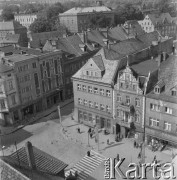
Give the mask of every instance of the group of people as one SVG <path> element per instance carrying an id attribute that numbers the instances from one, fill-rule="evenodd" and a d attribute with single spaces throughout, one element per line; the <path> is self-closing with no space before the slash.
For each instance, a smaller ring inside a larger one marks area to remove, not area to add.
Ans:
<path id="1" fill-rule="evenodd" d="M 140 144 L 135 141 L 134 142 L 134 148 L 142 148 L 142 144 L 144 143 L 140 143 Z"/>
<path id="2" fill-rule="evenodd" d="M 92 138 L 94 133 L 94 129 L 90 128 L 89 127 L 88 133 L 90 136 L 90 138 Z"/>

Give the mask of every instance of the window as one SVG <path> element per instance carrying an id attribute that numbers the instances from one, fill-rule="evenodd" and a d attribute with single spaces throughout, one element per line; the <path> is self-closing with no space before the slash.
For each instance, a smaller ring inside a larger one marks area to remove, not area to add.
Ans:
<path id="1" fill-rule="evenodd" d="M 131 75 L 127 74 L 125 76 L 126 81 L 129 81 L 130 80 L 130 76 Z"/>
<path id="2" fill-rule="evenodd" d="M 120 94 L 117 94 L 117 101 L 120 102 L 122 101 L 122 98 Z"/>
<path id="3" fill-rule="evenodd" d="M 93 102 L 91 101 L 89 101 L 89 107 L 92 108 L 93 108 Z"/>
<path id="4" fill-rule="evenodd" d="M 126 84 L 126 89 L 129 89 L 129 84 Z"/>
<path id="5" fill-rule="evenodd" d="M 140 99 L 139 98 L 135 98 L 135 105 L 136 107 L 140 107 Z"/>
<path id="6" fill-rule="evenodd" d="M 13 85 L 12 81 L 9 81 L 9 90 L 13 90 L 14 88 L 13 89 Z"/>
<path id="7" fill-rule="evenodd" d="M 123 82 L 120 82 L 120 87 L 123 88 Z"/>
<path id="8" fill-rule="evenodd" d="M 126 104 L 129 105 L 130 105 L 130 97 L 128 96 L 126 96 Z"/>
<path id="9" fill-rule="evenodd" d="M 149 125 L 152 126 L 159 127 L 159 120 L 157 119 L 149 118 Z"/>
<path id="10" fill-rule="evenodd" d="M 38 67 L 37 66 L 35 61 L 33 64 L 32 62 L 32 67 L 34 68 Z"/>
<path id="11" fill-rule="evenodd" d="M 135 122 L 140 123 L 140 117 L 139 113 L 136 113 L 135 116 Z"/>
<path id="12" fill-rule="evenodd" d="M 94 105 L 97 110 L 98 108 L 98 103 L 95 102 Z"/>
<path id="13" fill-rule="evenodd" d="M 84 100 L 84 105 L 87 106 L 87 100 Z"/>
<path id="14" fill-rule="evenodd" d="M 88 86 L 88 92 L 91 93 L 93 92 L 93 90 L 91 86 Z"/>
<path id="15" fill-rule="evenodd" d="M 121 117 L 121 110 L 119 109 L 117 109 L 117 116 L 120 117 Z"/>
<path id="16" fill-rule="evenodd" d="M 77 90 L 81 90 L 81 84 L 77 84 Z"/>
<path id="17" fill-rule="evenodd" d="M 137 87 L 137 85 L 133 84 L 133 90 L 136 91 Z"/>
<path id="18" fill-rule="evenodd" d="M 86 75 L 88 76 L 89 75 L 89 71 L 86 71 Z"/>
<path id="19" fill-rule="evenodd" d="M 104 96 L 104 89 L 100 89 L 100 95 Z"/>
<path id="20" fill-rule="evenodd" d="M 110 129 L 111 127 L 111 120 L 109 119 L 107 119 L 107 128 Z"/>
<path id="21" fill-rule="evenodd" d="M 151 110 L 155 110 L 155 105 L 151 103 L 150 104 L 150 108 Z"/>
<path id="22" fill-rule="evenodd" d="M 111 109 L 110 106 L 106 105 L 106 112 L 111 113 Z"/>
<path id="23" fill-rule="evenodd" d="M 94 87 L 94 93 L 97 94 L 98 94 L 98 88 Z"/>
<path id="24" fill-rule="evenodd" d="M 6 102 L 2 99 L 1 101 L 0 99 L 0 103 L 1 109 L 5 109 L 6 108 L 5 103 Z"/>
<path id="25" fill-rule="evenodd" d="M 176 90 L 172 90 L 171 93 L 172 96 L 176 96 L 177 95 L 177 91 Z"/>
<path id="26" fill-rule="evenodd" d="M 106 96 L 110 97 L 111 95 L 110 90 L 106 90 Z"/>
<path id="27" fill-rule="evenodd" d="M 103 111 L 105 110 L 105 106 L 102 104 L 100 104 L 100 110 Z"/>
<path id="28" fill-rule="evenodd" d="M 84 91 L 86 91 L 86 86 L 84 84 L 82 87 L 83 92 Z"/>
<path id="29" fill-rule="evenodd" d="M 171 123 L 165 122 L 164 123 L 164 130 L 169 131 L 171 131 Z"/>
<path id="30" fill-rule="evenodd" d="M 154 92 L 159 94 L 160 92 L 160 88 L 159 87 L 155 87 Z"/>
<path id="31" fill-rule="evenodd" d="M 160 111 L 160 105 L 156 105 L 155 107 L 156 111 Z"/>
<path id="32" fill-rule="evenodd" d="M 172 114 L 172 109 L 168 107 L 165 107 L 165 113 Z"/>
<path id="33" fill-rule="evenodd" d="M 12 104 L 13 105 L 17 104 L 16 103 L 15 95 L 13 95 L 11 96 Z"/>
<path id="34" fill-rule="evenodd" d="M 82 99 L 80 98 L 78 98 L 78 103 L 81 104 L 82 104 Z"/>

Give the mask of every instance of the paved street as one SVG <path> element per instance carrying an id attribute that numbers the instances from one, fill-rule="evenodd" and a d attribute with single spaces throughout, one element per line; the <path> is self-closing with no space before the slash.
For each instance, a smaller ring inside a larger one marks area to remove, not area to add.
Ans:
<path id="1" fill-rule="evenodd" d="M 95 142 L 95 138 L 88 138 L 88 127 L 82 124 L 78 124 L 75 120 L 71 120 L 71 114 L 73 107 L 73 102 L 61 109 L 62 120 L 62 124 L 59 123 L 58 112 L 54 112 L 38 121 L 21 129 L 13 134 L 2 137 L 2 145 L 5 145 L 7 147 L 3 151 L 5 155 L 8 155 L 15 151 L 14 141 L 18 142 L 17 143 L 17 149 L 23 146 L 27 141 L 31 141 L 33 145 L 42 150 L 50 154 L 55 157 L 60 159 L 69 165 L 66 170 L 68 170 L 74 166 L 75 170 L 83 171 L 84 166 L 87 170 L 84 171 L 92 172 L 94 176 L 97 179 L 103 180 L 104 164 L 103 162 L 98 168 L 97 162 L 91 163 L 90 164 L 88 159 L 85 155 L 88 150 L 93 150 L 100 153 L 105 157 L 109 157 L 113 158 L 116 157 L 117 153 L 122 157 L 126 158 L 121 168 L 125 172 L 130 162 L 138 163 L 140 161 L 137 157 L 140 150 L 133 147 L 133 139 L 124 139 L 119 142 L 115 142 L 114 135 L 104 135 L 102 131 L 99 134 L 99 144 Z M 146 162 L 151 163 L 155 154 L 158 160 L 162 163 L 171 161 L 171 151 L 167 150 L 163 152 L 152 152 L 148 149 L 146 149 Z M 79 126 L 81 130 L 81 134 L 76 131 Z M 83 174 L 83 177 L 87 177 L 88 175 Z M 109 144 L 106 143 L 109 138 Z M 152 179 L 148 175 L 148 179 Z"/>

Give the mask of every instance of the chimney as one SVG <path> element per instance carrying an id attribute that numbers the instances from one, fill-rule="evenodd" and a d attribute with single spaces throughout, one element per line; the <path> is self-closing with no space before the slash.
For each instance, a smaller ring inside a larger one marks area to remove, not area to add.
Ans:
<path id="1" fill-rule="evenodd" d="M 28 160 L 29 166 L 32 170 L 35 170 L 36 168 L 35 159 L 33 151 L 33 147 L 31 143 L 32 142 L 27 141 L 29 142 L 26 142 L 25 147 Z"/>

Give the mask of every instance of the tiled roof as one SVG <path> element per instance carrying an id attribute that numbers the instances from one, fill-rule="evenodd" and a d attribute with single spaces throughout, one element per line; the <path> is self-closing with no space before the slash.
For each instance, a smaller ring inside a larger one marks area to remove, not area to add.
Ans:
<path id="1" fill-rule="evenodd" d="M 113 79 L 115 75 L 116 70 L 119 63 L 119 61 L 117 60 L 113 60 L 111 61 L 106 59 L 104 55 L 104 51 L 103 48 L 94 56 L 96 56 L 100 55 L 102 58 L 103 63 L 105 68 L 105 72 L 101 79 L 96 78 L 92 79 L 92 81 L 105 83 L 110 85 L 111 83 L 112 85 Z M 88 78 L 84 77 L 82 73 L 85 68 L 87 64 L 85 64 L 74 76 L 73 74 L 73 78 L 82 79 L 86 79 Z"/>
<path id="2" fill-rule="evenodd" d="M 4 160 L 0 159 L 0 176 L 2 180 L 30 180 L 30 178 L 29 178 L 16 169 L 12 166 L 6 162 Z"/>
<path id="3" fill-rule="evenodd" d="M 12 67 L 2 63 L 0 63 L 0 73 L 4 73 L 12 70 L 13 68 Z"/>
<path id="4" fill-rule="evenodd" d="M 118 27 L 115 27 L 111 29 L 109 29 L 108 34 L 109 38 L 113 39 L 114 40 L 123 41 L 129 38 L 128 37 L 128 36 L 124 29 L 122 27 L 116 26 Z"/>
<path id="5" fill-rule="evenodd" d="M 152 98 L 161 100 L 170 102 L 177 103 L 177 98 L 171 96 L 168 94 L 172 94 L 169 91 L 174 87 L 177 85 L 177 55 L 170 55 L 165 61 L 161 62 L 160 69 L 159 67 L 158 74 L 158 79 L 155 81 L 158 81 L 154 84 L 157 85 L 160 81 L 161 83 L 159 84 L 165 85 L 165 89 L 162 93 L 158 94 L 160 95 L 154 94 L 153 90 L 146 96 Z"/>
<path id="6" fill-rule="evenodd" d="M 32 33 L 28 36 L 31 36 L 31 40 L 30 44 L 32 48 L 39 48 L 45 44 L 47 40 L 54 38 L 62 37 L 64 33 L 65 35 L 66 33 L 66 31 L 64 30 L 62 31 L 52 31 L 48 32 L 36 33 Z"/>
<path id="7" fill-rule="evenodd" d="M 147 47 L 151 45 L 152 45 L 152 41 L 158 41 L 159 39 L 159 33 L 156 31 L 148 33 L 147 33 L 140 35 L 139 34 L 136 38 L 142 42 L 146 44 Z"/>
<path id="8" fill-rule="evenodd" d="M 157 87 L 162 88 L 165 84 L 164 80 L 162 79 L 161 79 L 157 82 L 156 86 L 159 86 Z"/>
<path id="9" fill-rule="evenodd" d="M 102 58 L 102 56 L 100 55 L 96 55 L 98 56 L 95 56 L 92 58 L 95 63 L 101 71 L 104 71 L 105 69 L 104 64 Z"/>
<path id="10" fill-rule="evenodd" d="M 0 43 L 18 43 L 19 42 L 20 34 L 7 34 L 6 37 L 2 38 L 0 38 Z"/>
<path id="11" fill-rule="evenodd" d="M 103 40 L 103 39 L 107 38 L 102 34 L 104 33 L 102 33 L 98 30 L 90 30 L 92 31 L 88 31 L 87 34 L 88 42 L 89 42 L 93 43 L 91 42 L 97 43 L 102 46 L 106 46 L 106 45 Z"/>
<path id="12" fill-rule="evenodd" d="M 144 61 L 137 64 L 131 66 L 132 69 L 138 73 L 138 75 L 147 76 L 148 76 L 149 72 L 153 72 L 158 69 L 158 62 L 153 59 L 149 59 L 149 60 Z"/>
<path id="13" fill-rule="evenodd" d="M 61 161 L 40 150 L 35 147 L 33 147 L 33 151 L 36 165 L 36 168 L 42 172 L 44 172 L 52 175 L 56 175 L 66 168 L 68 165 Z M 28 158 L 26 152 L 25 147 L 23 147 L 16 152 L 10 155 L 11 158 L 17 161 L 19 157 L 20 161 L 21 162 L 28 166 Z"/>
<path id="14" fill-rule="evenodd" d="M 149 17 L 154 25 L 157 23 L 163 23 L 166 18 L 167 22 L 171 23 L 173 19 L 170 15 L 169 13 L 163 13 L 159 15 L 157 14 L 148 14 Z"/>
<path id="15" fill-rule="evenodd" d="M 0 22 L 0 31 L 7 30 L 12 30 L 22 28 L 26 28 L 19 23 L 20 22 L 14 21 L 6 21 L 4 22 Z"/>
<path id="16" fill-rule="evenodd" d="M 35 55 L 30 55 L 18 54 L 15 54 L 7 56 L 6 55 L 5 59 L 11 62 L 15 62 L 13 63 L 23 61 L 36 57 Z"/>
<path id="17" fill-rule="evenodd" d="M 13 52 L 14 48 L 14 46 L 12 45 L 8 45 L 6 46 L 0 47 L 0 52 L 9 53 L 9 52 Z"/>
<path id="18" fill-rule="evenodd" d="M 66 11 L 63 13 L 61 13 L 65 15 L 68 14 L 77 14 L 82 13 L 95 12 L 99 12 L 112 11 L 110 9 L 105 6 L 99 6 L 97 7 L 75 7 L 67 11 Z"/>

